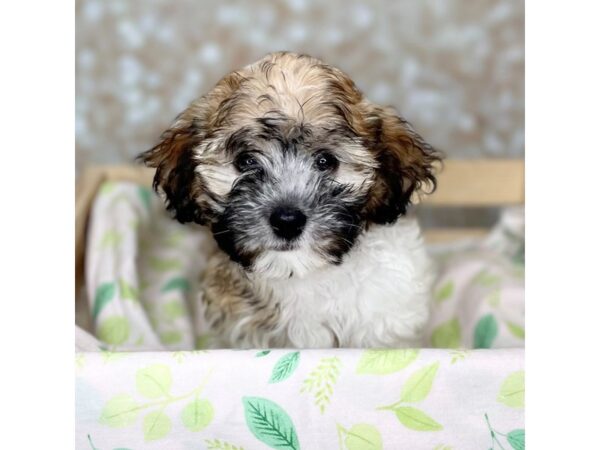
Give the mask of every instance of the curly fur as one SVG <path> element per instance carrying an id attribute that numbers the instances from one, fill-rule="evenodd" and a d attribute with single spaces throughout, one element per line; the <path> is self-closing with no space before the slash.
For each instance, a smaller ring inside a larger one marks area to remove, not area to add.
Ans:
<path id="1" fill-rule="evenodd" d="M 434 168 L 441 156 L 395 111 L 370 103 L 343 72 L 309 56 L 283 52 L 271 54 L 261 60 L 223 78 L 212 91 L 192 103 L 162 136 L 160 143 L 139 157 L 156 171 L 154 186 L 165 198 L 167 208 L 181 223 L 194 222 L 210 227 L 218 247 L 205 274 L 202 300 L 207 322 L 218 339 L 215 344 L 234 347 L 332 347 L 399 347 L 417 344 L 428 315 L 430 269 L 416 221 L 405 217 L 411 198 L 420 191 L 435 188 Z M 280 239 L 269 220 L 270 213 L 282 205 L 302 211 L 308 219 L 299 237 L 291 239 Z M 319 167 L 316 161 L 325 154 L 332 165 Z"/>

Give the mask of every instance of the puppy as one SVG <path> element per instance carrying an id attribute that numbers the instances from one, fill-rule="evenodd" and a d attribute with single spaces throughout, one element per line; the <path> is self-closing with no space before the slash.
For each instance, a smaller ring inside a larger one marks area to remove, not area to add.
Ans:
<path id="1" fill-rule="evenodd" d="M 369 102 L 345 73 L 307 55 L 279 51 L 224 77 L 210 92 L 193 102 L 162 135 L 160 143 L 138 158 L 155 169 L 154 187 L 166 200 L 166 207 L 180 223 L 193 222 L 208 226 L 219 248 L 210 258 L 202 283 L 201 305 L 206 322 L 215 338 L 212 346 L 243 348 L 293 347 L 308 348 L 341 347 L 397 347 L 418 346 L 428 317 L 432 272 L 416 220 L 405 216 L 412 196 L 422 190 L 435 188 L 434 169 L 441 156 L 392 110 Z"/>

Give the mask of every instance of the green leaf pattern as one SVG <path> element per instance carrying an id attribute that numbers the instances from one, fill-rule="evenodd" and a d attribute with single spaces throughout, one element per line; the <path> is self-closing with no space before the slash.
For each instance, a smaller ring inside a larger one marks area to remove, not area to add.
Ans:
<path id="1" fill-rule="evenodd" d="M 190 392 L 180 395 L 172 395 L 173 376 L 170 367 L 164 364 L 155 364 L 138 369 L 135 375 L 135 384 L 137 393 L 141 400 L 136 400 L 131 394 L 120 394 L 108 400 L 102 410 L 99 420 L 101 424 L 114 428 L 120 428 L 134 425 L 141 414 L 145 414 L 142 421 L 142 430 L 145 441 L 160 440 L 169 434 L 173 426 L 172 419 L 165 411 L 168 406 L 188 400 L 181 412 L 181 421 L 185 428 L 192 432 L 201 431 L 211 423 L 214 417 L 214 409 L 212 403 L 207 399 L 199 398 L 208 380 L 211 370 L 206 374 L 199 386 Z"/>
<path id="2" fill-rule="evenodd" d="M 144 439 L 147 441 L 157 440 L 166 436 L 172 428 L 171 420 L 168 415 L 161 411 L 155 411 L 149 413 L 144 417 L 143 424 Z"/>
<path id="3" fill-rule="evenodd" d="M 100 418 L 100 423 L 116 428 L 125 427 L 130 425 L 135 422 L 139 414 L 140 409 L 137 403 L 133 397 L 127 394 L 123 394 L 121 395 L 117 395 L 107 402 L 102 411 Z"/>
<path id="4" fill-rule="evenodd" d="M 422 411 L 413 407 L 407 406 L 400 406 L 394 409 L 396 416 L 401 423 L 408 428 L 417 431 L 438 431 L 443 429 L 442 425 L 441 425 Z"/>
<path id="5" fill-rule="evenodd" d="M 205 439 L 206 446 L 207 450 L 244 450 L 243 448 L 234 445 L 228 442 L 218 439 Z"/>
<path id="6" fill-rule="evenodd" d="M 297 367 L 299 363 L 300 355 L 300 351 L 294 351 L 286 354 L 279 359 L 276 363 L 274 367 L 270 378 L 268 383 L 277 383 L 289 378 L 294 371 Z"/>
<path id="7" fill-rule="evenodd" d="M 459 348 L 461 344 L 461 327 L 457 318 L 453 318 L 435 328 L 431 336 L 432 346 L 436 348 Z"/>
<path id="8" fill-rule="evenodd" d="M 516 429 L 511 431 L 507 435 L 507 439 L 509 443 L 513 448 L 515 450 L 525 450 L 525 429 Z"/>
<path id="9" fill-rule="evenodd" d="M 149 188 L 142 186 L 141 185 L 138 189 L 138 193 L 141 201 L 145 207 L 148 211 L 151 211 L 152 207 L 152 196 L 153 196 L 152 192 Z"/>
<path id="10" fill-rule="evenodd" d="M 507 433 L 503 433 L 492 427 L 488 414 L 486 413 L 484 416 L 490 435 L 492 442 L 491 448 L 495 448 L 496 443 L 500 449 L 505 449 L 501 441 L 505 439 L 512 448 L 514 450 L 525 450 L 525 429 L 515 429 Z"/>
<path id="11" fill-rule="evenodd" d="M 157 364 L 138 370 L 136 376 L 136 386 L 139 393 L 143 396 L 151 399 L 169 396 L 172 384 L 172 380 L 171 371 L 168 366 L 161 364 Z"/>
<path id="12" fill-rule="evenodd" d="M 180 277 L 176 277 L 171 279 L 162 287 L 161 292 L 165 293 L 168 292 L 180 290 L 186 292 L 191 288 L 189 282 L 186 278 Z"/>
<path id="13" fill-rule="evenodd" d="M 158 272 L 166 272 L 177 271 L 182 269 L 182 264 L 180 260 L 176 259 L 169 259 L 153 257 L 149 260 L 149 264 L 152 269 Z"/>
<path id="14" fill-rule="evenodd" d="M 400 401 L 403 402 L 413 403 L 422 401 L 426 398 L 431 390 L 434 379 L 439 367 L 439 362 L 436 362 L 419 370 L 409 377 L 403 386 L 401 393 Z"/>
<path id="15" fill-rule="evenodd" d="M 135 374 L 135 392 L 118 394 L 105 403 L 98 423 L 111 428 L 139 427 L 145 442 L 160 441 L 173 433 L 175 428 L 199 435 L 207 448 L 218 450 L 235 450 L 254 447 L 241 434 L 239 443 L 227 436 L 216 436 L 210 432 L 218 411 L 209 399 L 201 396 L 210 372 L 206 374 L 196 389 L 182 393 L 177 387 L 173 372 L 168 364 L 156 363 L 139 368 Z M 370 410 L 363 405 L 357 408 L 367 414 L 390 415 L 401 429 L 414 433 L 437 433 L 445 429 L 444 419 L 446 415 L 430 401 L 433 396 L 445 395 L 437 381 L 441 372 L 453 370 L 450 351 L 445 359 L 423 363 L 417 356 L 402 368 L 384 375 L 377 374 L 370 380 L 400 380 L 396 403 Z M 292 381 L 280 384 L 264 380 L 263 385 L 278 398 L 268 396 L 240 396 L 240 405 L 249 435 L 271 449 L 298 449 L 302 448 L 303 434 L 299 435 L 296 426 L 301 423 L 305 414 L 296 409 L 285 409 L 286 401 L 281 402 L 281 393 L 289 392 L 287 388 Z M 323 413 L 330 400 L 340 376 L 361 378 L 366 375 L 356 373 L 367 350 L 360 353 L 353 370 L 342 371 L 341 360 L 337 357 L 320 358 L 302 384 L 301 391 L 313 395 L 318 412 Z M 361 422 L 347 425 L 337 422 L 331 432 L 331 438 L 337 441 L 340 449 L 353 450 L 380 450 L 386 447 L 379 420 L 371 423 Z M 524 371 L 513 371 L 498 386 L 498 404 L 513 408 L 522 408 Z M 256 359 L 257 351 L 247 355 L 258 365 L 273 363 L 272 373 L 280 373 L 275 369 L 280 363 L 288 367 L 293 360 L 294 372 L 304 371 L 303 366 L 311 367 L 308 361 L 302 363 L 302 351 L 276 352 L 276 358 L 261 360 L 273 352 Z M 517 425 L 503 432 L 490 427 L 490 435 L 507 449 L 525 450 L 525 431 Z M 447 450 L 455 447 L 447 444 L 439 444 L 434 448 Z M 319 389 L 328 394 L 327 401 L 318 396 Z M 227 412 L 220 420 L 232 420 L 231 412 Z M 312 449 L 313 438 L 308 437 L 305 445 Z M 172 352 L 174 356 L 187 352 Z M 282 369 L 281 373 L 288 373 L 290 369 Z M 282 380 L 291 380 L 289 375 Z"/>
<path id="16" fill-rule="evenodd" d="M 512 335 L 518 339 L 523 340 L 525 339 L 525 331 L 523 327 L 513 322 L 507 320 L 506 323 L 508 329 Z"/>
<path id="17" fill-rule="evenodd" d="M 436 303 L 440 303 L 451 298 L 454 292 L 454 282 L 451 280 L 449 280 L 436 290 L 434 294 L 434 299 Z"/>
<path id="18" fill-rule="evenodd" d="M 195 432 L 200 431 L 208 426 L 212 422 L 214 415 L 214 409 L 210 401 L 203 399 L 195 399 L 185 407 L 182 412 L 182 421 L 185 427 L 191 431 Z"/>
<path id="19" fill-rule="evenodd" d="M 115 283 L 110 282 L 101 284 L 96 290 L 92 313 L 92 318 L 96 320 L 103 308 L 114 298 L 116 290 Z"/>
<path id="20" fill-rule="evenodd" d="M 120 345 L 125 343 L 129 337 L 130 333 L 130 325 L 128 319 L 123 316 L 112 316 L 102 320 L 98 326 L 96 333 L 98 338 L 105 343 L 113 345 Z"/>
<path id="21" fill-rule="evenodd" d="M 497 400 L 501 403 L 512 408 L 524 408 L 525 388 L 525 375 L 524 371 L 517 371 L 507 376 L 501 385 Z"/>
<path id="22" fill-rule="evenodd" d="M 379 407 L 378 410 L 386 410 L 393 411 L 400 423 L 410 429 L 417 431 L 438 431 L 443 429 L 443 426 L 423 411 L 412 406 L 406 405 L 408 403 L 418 403 L 424 401 L 431 391 L 440 363 L 437 362 L 421 368 L 408 377 L 402 388 L 399 400 L 391 405 Z"/>
<path id="23" fill-rule="evenodd" d="M 104 234 L 101 241 L 100 248 L 105 250 L 117 248 L 121 243 L 123 239 L 123 235 L 116 230 L 107 230 Z"/>
<path id="24" fill-rule="evenodd" d="M 412 349 L 374 349 L 364 351 L 356 369 L 356 373 L 359 374 L 385 375 L 396 372 L 406 367 L 418 357 L 418 350 Z"/>
<path id="25" fill-rule="evenodd" d="M 478 322 L 474 331 L 474 341 L 473 348 L 477 349 L 486 348 L 491 348 L 492 344 L 498 333 L 498 325 L 496 320 L 492 314 L 487 314 L 481 318 Z"/>
<path id="26" fill-rule="evenodd" d="M 277 404 L 265 398 L 253 397 L 243 397 L 243 402 L 244 412 L 247 425 L 250 430 L 255 437 L 273 449 L 284 449 L 299 450 L 300 447 L 295 428 L 289 415 Z"/>
<path id="27" fill-rule="evenodd" d="M 121 278 L 119 281 L 119 289 L 121 297 L 125 300 L 131 300 L 135 302 L 139 299 L 139 290 Z"/>
<path id="28" fill-rule="evenodd" d="M 382 438 L 378 429 L 374 425 L 361 423 L 354 425 L 348 430 L 339 424 L 337 426 L 339 440 L 345 445 L 345 449 L 350 450 L 383 450 Z"/>
<path id="29" fill-rule="evenodd" d="M 304 381 L 301 388 L 301 393 L 311 393 L 314 397 L 315 405 L 319 408 L 320 412 L 324 413 L 326 406 L 330 403 L 333 392 L 334 386 L 337 381 L 341 368 L 341 360 L 336 357 L 331 357 L 327 358 L 322 358 L 316 368 L 310 372 L 308 376 Z"/>

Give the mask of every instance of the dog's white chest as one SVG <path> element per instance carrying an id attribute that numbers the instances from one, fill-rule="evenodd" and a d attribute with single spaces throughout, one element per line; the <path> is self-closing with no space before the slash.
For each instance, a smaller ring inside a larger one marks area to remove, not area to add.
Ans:
<path id="1" fill-rule="evenodd" d="M 267 283 L 274 298 L 281 306 L 282 331 L 286 334 L 288 344 L 297 347 L 400 347 L 419 345 L 421 332 L 428 318 L 430 290 L 432 271 L 420 235 L 416 220 L 402 219 L 393 225 L 375 227 L 363 235 L 360 241 L 339 266 L 331 266 L 307 277 L 273 281 Z"/>

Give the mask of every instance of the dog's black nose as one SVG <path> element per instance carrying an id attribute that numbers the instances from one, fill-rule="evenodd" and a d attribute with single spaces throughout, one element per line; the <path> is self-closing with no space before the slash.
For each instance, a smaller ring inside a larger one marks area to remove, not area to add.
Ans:
<path id="1" fill-rule="evenodd" d="M 288 240 L 291 240 L 299 236 L 302 232 L 308 218 L 299 209 L 283 206 L 285 207 L 278 207 L 274 209 L 270 217 L 270 223 L 273 229 L 274 233 L 278 236 Z"/>

